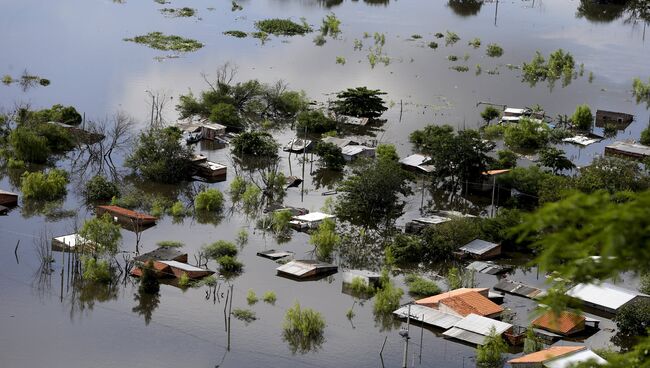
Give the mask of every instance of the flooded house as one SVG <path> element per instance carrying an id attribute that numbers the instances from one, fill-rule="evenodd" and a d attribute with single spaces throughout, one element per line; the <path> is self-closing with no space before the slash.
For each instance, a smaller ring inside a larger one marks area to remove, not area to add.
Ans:
<path id="1" fill-rule="evenodd" d="M 400 163 L 404 169 L 411 171 L 422 173 L 429 173 L 433 172 L 435 168 L 430 164 L 431 158 L 427 156 L 420 154 L 413 154 L 399 160 L 399 164 Z"/>
<path id="2" fill-rule="evenodd" d="M 362 145 L 349 145 L 342 148 L 342 154 L 346 162 L 350 162 L 362 157 L 369 158 L 374 158 L 376 152 L 375 148 L 369 147 Z"/>
<path id="3" fill-rule="evenodd" d="M 494 243 L 479 239 L 475 239 L 458 249 L 458 253 L 462 256 L 464 256 L 479 260 L 484 260 L 496 257 L 501 254 L 501 244 Z"/>
<path id="4" fill-rule="evenodd" d="M 326 137 L 321 139 L 321 141 L 325 143 L 329 143 L 333 144 L 342 149 L 347 146 L 352 145 L 359 145 L 360 143 L 356 141 L 346 138 L 330 137 Z"/>
<path id="5" fill-rule="evenodd" d="M 377 287 L 380 281 L 381 275 L 378 273 L 366 270 L 351 269 L 343 272 L 342 275 L 342 282 L 345 284 L 351 284 L 357 279 L 362 281 L 366 286 Z"/>
<path id="6" fill-rule="evenodd" d="M 634 290 L 624 288 L 608 283 L 603 283 L 598 285 L 594 284 L 579 284 L 568 290 L 566 294 L 582 301 L 584 305 L 611 314 L 615 314 L 624 306 L 636 300 L 643 299 L 650 300 L 650 295 L 645 294 Z"/>
<path id="7" fill-rule="evenodd" d="M 472 314 L 490 318 L 498 318 L 504 310 L 502 307 L 491 301 L 488 297 L 489 289 L 485 288 L 461 288 L 422 299 L 416 300 L 415 304 L 438 310 L 440 312 L 453 315 L 462 318 Z"/>
<path id="8" fill-rule="evenodd" d="M 169 261 L 188 262 L 188 254 L 181 251 L 177 249 L 170 247 L 160 247 L 154 250 L 137 256 L 133 258 L 134 261 L 139 262 L 146 263 L 149 261 Z"/>
<path id="9" fill-rule="evenodd" d="M 592 133 L 586 133 L 584 134 L 579 134 L 575 136 L 564 138 L 561 140 L 564 142 L 570 143 L 582 146 L 587 146 L 600 141 L 605 137 Z"/>
<path id="10" fill-rule="evenodd" d="M 546 312 L 531 322 L 531 325 L 537 328 L 541 329 L 564 336 L 567 336 L 575 334 L 585 330 L 586 324 L 586 318 L 584 315 L 568 311 L 564 311 L 557 313 L 551 311 Z"/>
<path id="11" fill-rule="evenodd" d="M 216 123 L 202 122 L 200 126 L 201 139 L 211 140 L 215 140 L 225 135 L 226 133 L 226 126 Z"/>
<path id="12" fill-rule="evenodd" d="M 518 296 L 527 298 L 534 299 L 541 295 L 543 292 L 541 289 L 524 284 L 519 282 L 506 279 L 502 279 L 500 282 L 493 286 L 493 289 Z"/>
<path id="13" fill-rule="evenodd" d="M 325 219 L 335 219 L 334 215 L 327 214 L 320 212 L 312 212 L 305 214 L 292 217 L 290 222 L 290 226 L 298 230 L 316 229 Z"/>
<path id="14" fill-rule="evenodd" d="M 650 147 L 637 143 L 625 142 L 621 141 L 617 141 L 605 147 L 605 154 L 610 155 L 623 156 L 636 159 L 642 159 L 650 157 Z"/>
<path id="15" fill-rule="evenodd" d="M 357 126 L 365 126 L 369 123 L 370 119 L 366 117 L 356 117 L 344 115 L 341 116 L 341 121 L 345 124 L 347 124 Z"/>
<path id="16" fill-rule="evenodd" d="M 199 279 L 214 274 L 214 271 L 190 265 L 186 263 L 173 260 L 161 260 L 159 261 L 152 261 L 154 270 L 155 270 L 159 278 L 179 278 L 186 274 L 189 279 Z M 139 267 L 134 267 L 131 271 L 131 275 L 138 277 L 142 276 L 142 269 Z"/>
<path id="17" fill-rule="evenodd" d="M 288 152 L 301 153 L 307 150 L 311 147 L 312 143 L 312 141 L 307 139 L 295 138 L 293 139 L 292 139 L 283 147 L 283 151 Z"/>
<path id="18" fill-rule="evenodd" d="M 435 215 L 428 215 L 430 216 L 416 218 L 410 221 L 405 224 L 405 233 L 412 234 L 419 234 L 427 227 L 439 224 L 446 222 L 451 221 L 452 218 Z"/>
<path id="19" fill-rule="evenodd" d="M 566 368 L 582 362 L 586 362 L 592 360 L 599 364 L 605 364 L 606 362 L 603 358 L 584 346 L 553 346 L 546 349 L 542 350 L 513 359 L 509 360 L 508 363 L 513 368 Z"/>
<path id="20" fill-rule="evenodd" d="M 493 275 L 497 275 L 511 270 L 511 267 L 502 266 L 489 261 L 484 262 L 482 261 L 475 261 L 466 266 L 466 269 L 485 274 Z"/>
<path id="21" fill-rule="evenodd" d="M 436 309 L 417 304 L 409 304 L 401 307 L 392 313 L 399 318 L 406 319 L 410 314 L 410 319 L 420 322 L 424 324 L 447 330 L 451 328 L 462 319 L 462 317 L 442 312 Z"/>
<path id="22" fill-rule="evenodd" d="M 280 266 L 276 269 L 278 275 L 290 278 L 303 280 L 316 279 L 330 275 L 338 272 L 338 266 L 314 260 L 294 260 Z"/>
<path id="23" fill-rule="evenodd" d="M 256 253 L 256 255 L 265 258 L 273 260 L 276 260 L 288 257 L 293 257 L 294 253 L 290 251 L 287 251 L 271 249 L 270 250 L 262 251 Z"/>
<path id="24" fill-rule="evenodd" d="M 84 238 L 77 233 L 52 238 L 51 247 L 52 251 L 79 252 L 91 251 L 96 248 L 96 244 L 93 242 Z"/>
<path id="25" fill-rule="evenodd" d="M 0 189 L 0 206 L 4 207 L 9 208 L 17 206 L 18 202 L 18 194 Z"/>
<path id="26" fill-rule="evenodd" d="M 443 333 L 443 336 L 450 338 L 459 340 L 476 345 L 484 345 L 486 338 L 490 334 L 493 329 L 497 335 L 503 335 L 514 328 L 511 324 L 474 314 L 469 314 L 469 315 L 455 323 L 453 327 Z"/>
<path id="27" fill-rule="evenodd" d="M 227 176 L 227 166 L 207 160 L 199 162 L 193 164 L 196 170 L 198 175 L 206 179 L 214 180 L 219 181 L 225 180 Z"/>
<path id="28" fill-rule="evenodd" d="M 134 227 L 141 227 L 146 228 L 155 225 L 157 218 L 153 216 L 116 206 L 112 205 L 101 205 L 96 207 L 96 212 L 97 216 L 101 216 L 106 213 L 112 216 L 115 222 L 117 222 L 123 225 L 128 225 Z"/>
<path id="29" fill-rule="evenodd" d="M 619 130 L 624 130 L 632 123 L 634 119 L 634 115 L 629 114 L 620 112 L 616 112 L 603 110 L 596 110 L 595 123 L 596 127 L 600 127 L 603 128 L 610 125 L 614 125 Z"/>

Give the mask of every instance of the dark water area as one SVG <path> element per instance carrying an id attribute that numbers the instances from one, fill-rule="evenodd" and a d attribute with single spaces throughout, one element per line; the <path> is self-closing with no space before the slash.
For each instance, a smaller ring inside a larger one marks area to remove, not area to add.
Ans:
<path id="1" fill-rule="evenodd" d="M 615 137 L 583 148 L 561 145 L 579 166 L 587 164 L 615 139 L 636 139 L 650 118 L 645 104 L 637 104 L 631 91 L 633 77 L 650 77 L 650 51 L 643 21 L 629 21 L 630 12 L 623 8 L 595 6 L 587 2 L 555 0 L 489 2 L 434 1 L 332 1 L 286 0 L 238 1 L 244 10 L 231 12 L 231 3 L 194 0 L 161 5 L 151 1 L 0 1 L 0 73 L 19 77 L 25 70 L 51 80 L 51 85 L 23 90 L 18 85 L 0 86 L 0 106 L 7 110 L 22 102 L 41 109 L 57 103 L 76 106 L 90 120 L 100 120 L 121 109 L 146 125 L 150 110 L 147 91 L 164 91 L 171 98 L 164 116 L 169 121 L 176 120 L 175 103 L 180 94 L 207 88 L 201 76 L 229 62 L 238 67 L 237 80 L 257 79 L 270 84 L 280 79 L 318 101 L 327 101 L 335 91 L 361 85 L 385 90 L 391 107 L 383 116 L 388 120 L 375 135 L 376 140 L 395 144 L 401 156 L 411 153 L 408 134 L 428 124 L 450 124 L 458 128 L 480 126 L 480 100 L 516 107 L 541 105 L 549 115 L 572 114 L 577 104 L 587 103 L 593 108 L 634 113 L 636 122 Z M 61 284 L 61 254 L 55 252 L 50 279 L 42 280 L 34 244 L 41 238 L 68 234 L 93 213 L 80 196 L 82 178 L 73 178 L 62 207 L 75 215 L 58 220 L 31 213 L 22 204 L 0 220 L 0 367 L 113 367 L 120 366 L 143 367 L 260 367 L 382 367 L 379 352 L 387 336 L 382 361 L 387 368 L 401 365 L 403 342 L 398 334 L 399 323 L 387 329 L 376 322 L 372 312 L 373 300 L 355 304 L 352 323 L 345 315 L 356 299 L 342 292 L 340 273 L 318 281 L 298 282 L 275 276 L 276 262 L 255 256 L 261 250 L 281 248 L 295 252 L 297 258 L 313 258 L 308 235 L 296 232 L 288 242 L 280 244 L 271 236 L 255 228 L 255 221 L 237 210 L 228 214 L 217 224 L 202 224 L 189 217 L 178 223 L 167 217 L 143 232 L 139 251 L 151 251 L 160 240 L 182 240 L 191 262 L 201 246 L 221 239 L 233 242 L 239 229 L 249 230 L 250 238 L 240 255 L 245 271 L 231 281 L 234 286 L 233 308 L 248 308 L 245 295 L 250 288 L 260 296 L 269 289 L 277 293 L 275 306 L 260 301 L 252 307 L 259 319 L 248 324 L 233 318 L 230 352 L 224 324 L 224 300 L 206 299 L 207 287 L 183 289 L 162 284 L 159 300 L 139 300 L 137 285 L 131 279 L 108 290 L 85 290 Z M 290 17 L 297 22 L 303 16 L 315 29 L 330 11 L 342 21 L 340 36 L 316 47 L 312 34 L 302 37 L 273 37 L 263 45 L 254 38 L 239 39 L 221 34 L 228 30 L 254 31 L 253 22 L 264 18 Z M 409 366 L 454 367 L 474 366 L 475 348 L 439 337 L 441 331 L 424 330 L 420 362 L 420 330 L 414 327 L 408 358 Z M 506 67 L 530 61 L 537 50 L 546 55 L 559 48 L 571 52 L 578 64 L 584 63 L 585 74 L 564 87 L 541 82 L 533 87 L 521 81 L 520 71 Z M 282 338 L 283 313 L 296 301 L 322 313 L 326 321 L 325 340 L 317 351 L 293 354 Z M 205 43 L 204 49 L 160 61 L 154 58 L 169 55 L 122 39 L 154 31 L 176 34 Z M 289 189 L 284 203 L 319 211 L 327 198 L 321 194 L 336 182 L 318 172 L 316 164 L 307 164 L 304 193 L 298 188 Z M 389 65 L 370 66 L 367 56 L 375 32 L 385 33 L 384 53 L 391 59 Z M 229 148 L 202 151 L 211 160 L 228 165 L 228 181 L 208 185 L 226 191 L 234 174 Z M 524 323 L 536 304 L 528 299 L 506 296 L 506 305 L 516 311 L 518 321 Z M 602 331 L 586 340 L 591 347 L 609 347 L 613 323 L 603 320 Z M 510 278 L 540 287 L 545 280 L 533 269 L 519 268 Z M 196 7 L 197 17 L 168 18 L 159 13 L 160 7 Z M 281 168 L 286 175 L 302 175 L 299 157 L 282 153 Z M 135 253 L 136 236 L 123 229 L 122 252 Z M 143 183 L 140 188 L 161 193 L 183 192 L 180 188 Z M 449 47 L 434 33 L 455 31 L 462 39 Z M 505 51 L 501 58 L 487 58 L 484 46 L 497 42 Z M 2 172 L 0 188 L 16 191 L 17 180 Z M 419 213 L 420 197 L 413 196 L 406 207 L 408 216 Z M 479 285 L 489 287 L 498 282 L 495 276 L 477 275 Z M 285 130 L 274 133 L 282 144 L 294 135 Z M 477 36 L 483 43 L 477 50 L 466 43 Z M 450 69 L 454 65 L 470 66 L 465 74 Z M 70 158 L 59 161 L 58 167 L 70 168 Z M 355 38 L 363 42 L 363 50 L 354 50 Z M 431 40 L 440 43 L 436 51 L 426 46 Z M 346 57 L 345 65 L 336 64 L 336 56 Z M 458 55 L 459 62 L 449 62 L 448 55 Z M 482 74 L 475 75 L 475 64 L 481 64 Z M 508 257 L 505 262 L 524 263 Z M 221 280 L 220 295 L 227 287 Z M 17 260 L 13 252 L 18 241 Z"/>

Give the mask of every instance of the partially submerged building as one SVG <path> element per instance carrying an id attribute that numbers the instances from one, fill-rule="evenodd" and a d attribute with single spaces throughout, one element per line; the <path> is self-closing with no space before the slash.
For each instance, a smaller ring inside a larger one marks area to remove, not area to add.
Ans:
<path id="1" fill-rule="evenodd" d="M 276 260 L 287 257 L 293 257 L 294 253 L 290 251 L 287 251 L 271 249 L 270 250 L 257 252 L 256 255 L 265 258 L 273 260 Z"/>
<path id="2" fill-rule="evenodd" d="M 378 273 L 366 270 L 360 270 L 353 269 L 342 272 L 342 282 L 345 284 L 352 284 L 356 279 L 360 280 L 367 286 L 375 287 L 379 286 L 381 275 Z"/>
<path id="3" fill-rule="evenodd" d="M 226 134 L 226 126 L 216 123 L 202 122 L 200 126 L 200 130 L 202 139 L 213 140 L 218 139 Z"/>
<path id="4" fill-rule="evenodd" d="M 207 160 L 199 162 L 195 162 L 193 165 L 197 171 L 198 175 L 207 179 L 218 180 L 225 180 L 227 176 L 227 166 Z"/>
<path id="5" fill-rule="evenodd" d="M 584 346 L 555 346 L 546 349 L 519 357 L 508 361 L 511 367 L 516 368 L 566 368 L 582 362 L 586 362 L 590 360 L 594 361 L 598 364 L 606 364 L 605 360 Z"/>
<path id="6" fill-rule="evenodd" d="M 96 211 L 97 217 L 107 213 L 117 222 L 123 225 L 127 225 L 131 228 L 135 230 L 139 228 L 144 228 L 155 225 L 157 218 L 153 216 L 116 206 L 112 205 L 101 205 L 96 207 Z"/>
<path id="7" fill-rule="evenodd" d="M 476 345 L 483 345 L 487 336 L 489 336 L 492 330 L 498 335 L 501 335 L 511 330 L 514 327 L 510 324 L 474 314 L 470 314 L 454 324 L 454 326 L 447 331 L 443 333 L 443 336 L 464 341 Z"/>
<path id="8" fill-rule="evenodd" d="M 411 171 L 428 174 L 434 171 L 434 166 L 430 164 L 431 158 L 427 156 L 420 154 L 413 154 L 399 160 L 399 162 L 402 166 L 404 168 Z"/>
<path id="9" fill-rule="evenodd" d="M 346 162 L 350 162 L 362 157 L 369 158 L 375 158 L 375 148 L 369 147 L 362 145 L 349 145 L 342 148 L 342 154 Z"/>
<path id="10" fill-rule="evenodd" d="M 504 279 L 492 287 L 496 290 L 515 295 L 532 299 L 542 295 L 543 291 L 541 289 L 534 287 L 518 282 L 506 279 Z"/>
<path id="11" fill-rule="evenodd" d="M 568 311 L 564 311 L 557 313 L 550 310 L 540 316 L 531 322 L 531 325 L 537 328 L 541 329 L 564 336 L 572 335 L 585 330 L 586 317 L 584 315 L 575 313 Z"/>
<path id="12" fill-rule="evenodd" d="M 172 247 L 160 247 L 152 251 L 142 254 L 133 258 L 133 260 L 139 262 L 146 263 L 150 261 L 174 261 L 188 263 L 188 254 L 181 251 Z"/>
<path id="13" fill-rule="evenodd" d="M 409 304 L 401 307 L 392 313 L 398 317 L 406 319 L 409 315 L 410 310 L 410 319 L 432 326 L 444 329 L 449 329 L 462 319 L 462 317 L 442 312 L 438 310 L 423 305 L 415 304 Z"/>
<path id="14" fill-rule="evenodd" d="M 634 119 L 634 115 L 629 114 L 625 113 L 617 112 L 602 110 L 597 110 L 595 119 L 597 128 L 598 126 L 603 128 L 610 125 L 614 125 L 619 130 L 623 130 L 632 123 Z"/>
<path id="15" fill-rule="evenodd" d="M 444 313 L 453 315 L 461 318 L 473 314 L 491 318 L 496 318 L 500 316 L 503 311 L 502 307 L 491 301 L 488 297 L 489 289 L 485 288 L 461 288 L 429 297 L 417 300 L 414 304 L 425 306 L 439 311 Z"/>
<path id="16" fill-rule="evenodd" d="M 636 159 L 643 159 L 650 156 L 650 147 L 641 144 L 619 141 L 617 141 L 605 147 L 605 154 L 628 157 Z"/>
<path id="17" fill-rule="evenodd" d="M 507 271 L 511 269 L 510 267 L 506 267 L 496 264 L 492 262 L 475 261 L 466 266 L 466 269 L 475 271 L 481 273 L 492 275 L 496 275 Z"/>
<path id="18" fill-rule="evenodd" d="M 598 285 L 594 284 L 579 284 L 568 290 L 567 295 L 580 300 L 587 306 L 608 313 L 615 314 L 624 306 L 636 300 L 643 299 L 650 299 L 650 295 L 645 294 L 634 290 L 622 288 L 609 283 L 603 283 Z"/>
<path id="19" fill-rule="evenodd" d="M 472 258 L 480 260 L 484 260 L 496 257 L 501 254 L 501 244 L 494 243 L 479 239 L 475 239 L 458 249 L 460 254 L 464 256 L 468 256 Z"/>
<path id="20" fill-rule="evenodd" d="M 302 215 L 294 216 L 290 222 L 290 225 L 294 228 L 298 230 L 314 229 L 318 227 L 325 219 L 335 219 L 334 215 L 327 214 L 320 212 L 312 212 Z"/>
<path id="21" fill-rule="evenodd" d="M 51 247 L 52 251 L 79 252 L 93 251 L 96 247 L 96 244 L 93 242 L 84 238 L 77 233 L 56 237 L 52 239 Z"/>
<path id="22" fill-rule="evenodd" d="M 9 208 L 17 206 L 18 202 L 18 194 L 0 189 L 0 206 L 4 207 Z"/>
<path id="23" fill-rule="evenodd" d="M 277 274 L 286 277 L 296 279 L 315 279 L 336 273 L 338 271 L 338 267 L 334 265 L 314 260 L 295 260 L 287 263 L 276 268 Z"/>
<path id="24" fill-rule="evenodd" d="M 185 275 L 191 279 L 199 279 L 214 274 L 214 271 L 198 267 L 182 262 L 171 260 L 162 260 L 160 261 L 152 261 L 153 268 L 156 272 L 157 277 L 162 278 L 179 278 Z M 142 276 L 142 271 L 141 267 L 134 267 L 131 271 L 131 275 L 139 277 Z"/>

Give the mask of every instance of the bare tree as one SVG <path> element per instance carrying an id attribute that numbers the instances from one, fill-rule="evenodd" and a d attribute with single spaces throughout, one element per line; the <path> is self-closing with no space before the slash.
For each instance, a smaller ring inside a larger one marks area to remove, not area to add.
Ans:
<path id="1" fill-rule="evenodd" d="M 151 99 L 149 103 L 151 110 L 150 124 L 150 128 L 162 128 L 166 122 L 163 114 L 166 106 L 172 98 L 166 91 L 158 90 L 154 91 L 147 90 L 145 91 Z"/>

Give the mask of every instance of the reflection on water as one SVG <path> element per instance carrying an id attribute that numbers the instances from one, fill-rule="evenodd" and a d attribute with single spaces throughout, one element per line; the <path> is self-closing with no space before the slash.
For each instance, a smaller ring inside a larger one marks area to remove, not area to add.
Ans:
<path id="1" fill-rule="evenodd" d="M 629 0 L 625 1 L 605 0 L 581 0 L 575 15 L 579 18 L 583 17 L 591 22 L 604 23 L 608 23 L 623 17 L 626 23 L 633 23 L 639 21 L 650 22 L 650 4 L 645 0 Z"/>
<path id="2" fill-rule="evenodd" d="M 480 11 L 483 5 L 483 0 L 448 0 L 448 6 L 452 9 L 454 13 L 460 16 L 465 17 L 477 15 Z"/>
<path id="3" fill-rule="evenodd" d="M 141 290 L 137 290 L 139 291 L 133 294 L 134 300 L 138 304 L 132 308 L 132 312 L 133 312 L 143 317 L 147 326 L 150 323 L 153 313 L 159 305 L 160 301 L 160 295 L 158 292 L 154 294 L 147 293 Z"/>
<path id="4" fill-rule="evenodd" d="M 92 311 L 97 303 L 103 303 L 115 300 L 117 300 L 119 293 L 119 284 L 116 282 L 105 283 L 75 280 L 72 285 L 73 290 L 70 297 L 70 315 L 72 319 L 76 315 L 80 315 L 86 312 Z"/>

